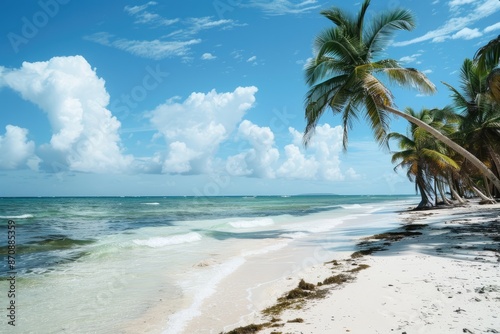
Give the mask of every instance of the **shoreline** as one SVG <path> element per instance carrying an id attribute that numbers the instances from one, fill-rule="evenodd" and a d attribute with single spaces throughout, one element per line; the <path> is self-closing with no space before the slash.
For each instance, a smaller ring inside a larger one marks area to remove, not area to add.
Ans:
<path id="1" fill-rule="evenodd" d="M 500 333 L 500 204 L 479 205 L 473 202 L 465 206 L 401 212 L 399 216 L 401 226 L 384 234 L 360 239 L 357 252 L 312 267 L 294 280 L 292 287 L 272 305 L 289 304 L 278 312 L 266 315 L 260 313 L 252 322 L 236 328 L 226 328 L 220 332 L 229 334 L 250 333 L 274 334 L 281 333 L 408 333 Z M 297 298 L 289 297 L 294 290 Z M 332 284 L 317 284 L 325 281 Z M 303 280 L 302 289 L 299 280 Z"/>
<path id="2" fill-rule="evenodd" d="M 390 229 L 396 225 L 398 212 L 408 206 L 412 202 L 396 200 L 377 206 L 346 205 L 348 211 L 319 212 L 313 215 L 289 217 L 286 227 L 278 233 L 281 237 L 266 237 L 276 234 L 271 231 L 262 239 L 241 240 L 235 244 L 234 252 L 227 253 L 223 261 L 219 254 L 208 254 L 203 266 L 193 265 L 196 271 L 203 271 L 209 274 L 204 288 L 190 287 L 187 283 L 183 288 L 195 297 L 179 311 L 172 313 L 164 302 L 151 304 L 142 316 L 127 322 L 119 330 L 124 333 L 135 333 L 139 331 L 151 333 L 164 333 L 215 334 L 258 321 L 260 317 L 260 311 L 270 306 L 286 291 L 294 288 L 300 275 L 309 272 L 313 273 L 333 256 L 348 255 L 355 250 L 354 239 Z M 234 261 L 238 261 L 230 272 L 223 274 L 224 266 Z M 158 299 L 167 300 L 170 296 L 159 294 Z M 216 276 L 221 278 L 215 282 L 208 278 Z M 206 291 L 209 286 L 212 291 Z"/>

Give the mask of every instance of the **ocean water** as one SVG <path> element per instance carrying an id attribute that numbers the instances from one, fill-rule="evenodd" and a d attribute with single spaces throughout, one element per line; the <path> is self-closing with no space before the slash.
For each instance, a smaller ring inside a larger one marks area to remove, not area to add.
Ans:
<path id="1" fill-rule="evenodd" d="M 319 248 L 329 256 L 334 252 L 351 249 L 356 236 L 372 234 L 398 224 L 397 213 L 418 202 L 414 196 L 317 196 L 259 197 L 114 197 L 62 198 L 0 198 L 0 245 L 1 249 L 0 278 L 1 310 L 8 308 L 7 292 L 9 288 L 8 246 L 7 227 L 9 219 L 15 221 L 16 259 L 16 327 L 9 326 L 5 310 L 0 323 L 0 332 L 39 333 L 131 333 L 135 332 L 184 333 L 193 321 L 208 312 L 204 301 L 224 291 L 220 283 L 246 266 L 257 263 L 251 259 L 268 259 L 276 270 L 263 270 L 261 278 L 269 281 L 306 268 L 300 257 Z M 249 312 L 256 304 L 261 283 L 248 281 L 243 309 Z M 199 328 L 199 333 L 218 333 L 222 328 Z M 281 260 L 285 250 L 298 258 Z"/>

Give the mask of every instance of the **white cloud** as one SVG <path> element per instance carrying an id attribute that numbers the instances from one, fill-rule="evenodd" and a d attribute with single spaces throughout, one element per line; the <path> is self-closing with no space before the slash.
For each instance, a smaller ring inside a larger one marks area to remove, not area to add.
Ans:
<path id="1" fill-rule="evenodd" d="M 266 14 L 271 15 L 299 14 L 309 12 L 317 9 L 321 6 L 318 5 L 316 0 L 305 0 L 301 1 L 283 0 L 274 0 L 270 1 L 266 0 L 253 0 L 248 3 L 244 6 L 251 7 L 255 7 L 263 10 Z"/>
<path id="2" fill-rule="evenodd" d="M 203 152 L 197 152 L 187 147 L 186 143 L 177 141 L 169 144 L 169 150 L 168 155 L 163 163 L 162 168 L 162 173 L 171 173 L 176 174 L 189 172 L 191 169 L 190 161 L 200 156 Z"/>
<path id="3" fill-rule="evenodd" d="M 200 43 L 201 39 L 194 39 L 183 41 L 162 41 L 157 39 L 149 41 L 143 40 L 130 40 L 121 38 L 115 39 L 113 35 L 105 32 L 102 32 L 83 37 L 87 40 L 106 46 L 113 47 L 140 57 L 149 58 L 157 60 L 177 56 L 186 56 L 190 50 L 190 46 Z"/>
<path id="4" fill-rule="evenodd" d="M 175 31 L 168 34 L 167 37 L 188 38 L 201 32 L 202 31 L 210 29 L 217 28 L 224 30 L 231 29 L 235 27 L 245 26 L 247 24 L 241 24 L 231 19 L 225 19 L 213 20 L 211 16 L 206 16 L 208 17 L 188 18 L 182 22 L 188 27 L 184 29 L 179 29 Z"/>
<path id="5" fill-rule="evenodd" d="M 176 23 L 180 21 L 179 19 L 166 19 L 158 14 L 147 11 L 145 10 L 149 7 L 156 5 L 158 3 L 151 1 L 141 6 L 125 6 L 124 11 L 135 18 L 135 23 L 146 24 L 151 24 L 164 26 L 168 26 Z"/>
<path id="6" fill-rule="evenodd" d="M 487 33 L 497 30 L 499 30 L 500 28 L 500 22 L 494 24 L 490 26 L 489 26 L 484 29 L 484 32 Z"/>
<path id="7" fill-rule="evenodd" d="M 456 9 L 461 6 L 468 4 L 474 3 L 477 0 L 451 0 L 448 4 L 451 9 Z"/>
<path id="8" fill-rule="evenodd" d="M 214 90 L 207 93 L 192 93 L 184 102 L 168 102 L 159 106 L 147 114 L 153 127 L 159 131 L 167 143 L 167 151 L 162 153 L 165 157 L 162 170 L 166 173 L 200 173 L 210 170 L 213 158 L 219 146 L 236 128 L 241 121 L 246 111 L 252 107 L 255 101 L 256 87 L 237 87 L 234 92 L 218 93 Z"/>
<path id="9" fill-rule="evenodd" d="M 210 53 L 204 53 L 201 57 L 201 59 L 206 60 L 211 60 L 216 58 L 216 56 L 215 56 Z"/>
<path id="10" fill-rule="evenodd" d="M 359 175 L 351 166 L 345 173 L 345 174 L 348 178 L 353 180 L 357 180 L 362 178 L 361 175 Z"/>
<path id="11" fill-rule="evenodd" d="M 245 119 L 240 125 L 238 131 L 238 136 L 251 144 L 252 148 L 245 151 L 234 156 L 229 157 L 226 164 L 226 170 L 230 175 L 239 176 L 252 176 L 266 178 L 275 178 L 274 165 L 279 157 L 279 151 L 275 148 L 274 135 L 269 127 L 260 127 Z"/>
<path id="12" fill-rule="evenodd" d="M 419 53 L 409 56 L 405 56 L 399 59 L 400 62 L 405 63 L 411 63 L 416 61 L 419 56 L 421 56 L 421 54 Z"/>
<path id="13" fill-rule="evenodd" d="M 253 56 L 249 58 L 248 57 L 247 62 L 255 62 L 257 58 L 256 56 Z"/>
<path id="14" fill-rule="evenodd" d="M 21 168 L 28 164 L 29 159 L 34 157 L 35 143 L 27 139 L 28 130 L 26 129 L 11 125 L 7 125 L 5 135 L 0 135 L 0 169 L 14 169 Z"/>
<path id="15" fill-rule="evenodd" d="M 456 33 L 452 35 L 452 39 L 463 39 L 468 40 L 482 36 L 482 34 L 477 28 L 473 29 L 467 28 L 467 27 L 462 29 Z"/>
<path id="16" fill-rule="evenodd" d="M 474 8 L 471 8 L 466 16 L 460 16 L 456 15 L 447 21 L 440 27 L 434 30 L 429 31 L 422 36 L 406 41 L 393 43 L 393 46 L 405 46 L 430 40 L 433 42 L 442 42 L 450 38 L 452 35 L 482 19 L 495 14 L 496 12 L 500 11 L 500 1 L 496 0 L 492 0 L 474 1 L 470 0 L 470 4 L 473 4 Z M 450 8 L 456 8 L 461 5 L 469 3 L 469 0 L 455 0 L 450 3 Z M 452 14 L 457 12 L 452 10 Z"/>
<path id="17" fill-rule="evenodd" d="M 327 124 L 316 127 L 316 132 L 309 145 L 307 150 L 302 147 L 302 133 L 292 128 L 288 129 L 293 138 L 293 143 L 285 146 L 286 161 L 277 169 L 277 175 L 284 178 L 303 179 L 316 179 L 334 181 L 342 180 L 346 177 L 342 173 L 340 167 L 340 160 L 339 156 L 342 151 L 342 145 L 343 129 L 339 125 L 333 128 Z"/>
<path id="18" fill-rule="evenodd" d="M 109 102 L 109 96 L 105 88 L 103 79 L 99 78 L 82 55 L 71 57 L 54 57 L 48 61 L 31 63 L 25 61 L 20 69 L 5 70 L 1 73 L 3 84 L 20 93 L 23 98 L 37 105 L 47 114 L 53 133 L 49 144 L 42 145 L 39 154 L 43 161 L 42 166 L 49 171 L 64 169 L 87 172 L 102 172 L 124 170 L 131 161 L 131 157 L 123 156 L 120 147 L 120 139 L 118 133 L 121 124 L 106 108 Z"/>
<path id="19" fill-rule="evenodd" d="M 277 173 L 280 177 L 296 179 L 316 179 L 319 167 L 319 162 L 313 157 L 306 157 L 298 145 L 288 144 L 290 145 L 285 146 L 285 155 L 287 160 L 281 165 L 277 171 Z"/>
<path id="20" fill-rule="evenodd" d="M 152 1 L 140 6 L 125 6 L 124 10 L 128 13 L 132 15 L 140 12 L 151 6 L 156 5 L 157 3 L 153 1 Z"/>

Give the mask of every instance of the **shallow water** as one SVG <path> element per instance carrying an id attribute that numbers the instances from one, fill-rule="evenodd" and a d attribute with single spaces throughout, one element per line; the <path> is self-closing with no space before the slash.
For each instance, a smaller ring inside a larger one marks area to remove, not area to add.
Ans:
<path id="1" fill-rule="evenodd" d="M 180 333 L 202 312 L 204 301 L 218 292 L 220 282 L 257 258 L 273 259 L 277 275 L 304 269 L 304 264 L 293 263 L 293 258 L 283 262 L 280 257 L 290 253 L 307 255 L 320 245 L 324 251 L 332 252 L 352 247 L 352 238 L 388 227 L 397 220 L 378 219 L 376 215 L 387 215 L 415 203 L 414 197 L 400 196 L 292 196 L 288 197 L 225 197 L 207 198 L 163 197 L 105 198 L 4 198 L 0 200 L 0 221 L 5 231 L 9 218 L 16 222 L 16 295 L 18 331 L 24 333 L 99 333 L 122 332 L 161 305 L 159 325 L 167 333 Z M 6 234 L 2 234 L 0 245 L 2 254 L 0 292 L 6 294 L 7 244 Z"/>

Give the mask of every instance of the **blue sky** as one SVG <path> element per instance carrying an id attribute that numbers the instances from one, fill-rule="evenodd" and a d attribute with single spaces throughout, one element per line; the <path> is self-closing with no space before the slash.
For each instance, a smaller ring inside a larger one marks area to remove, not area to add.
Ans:
<path id="1" fill-rule="evenodd" d="M 307 0 L 111 1 L 46 0 L 22 2 L 7 0 L 0 5 L 0 105 L 0 196 L 141 195 L 193 195 L 197 196 L 320 193 L 355 194 L 405 194 L 414 192 L 414 186 L 407 180 L 404 172 L 394 173 L 389 153 L 380 149 L 362 120 L 351 130 L 348 152 L 342 153 L 340 119 L 327 114 L 322 118 L 310 147 L 306 149 L 300 143 L 305 124 L 303 105 L 306 88 L 302 67 L 312 55 L 312 42 L 316 34 L 331 24 L 319 12 L 334 5 L 356 13 L 361 2 Z M 400 6 L 411 10 L 417 18 L 417 28 L 410 32 L 398 32 L 386 51 L 386 56 L 424 72 L 437 86 L 438 92 L 432 96 L 421 96 L 414 91 L 392 87 L 397 107 L 427 108 L 440 107 L 450 103 L 449 92 L 441 81 L 457 86 L 460 66 L 466 57 L 471 58 L 477 49 L 500 33 L 499 0 L 480 0 L 390 1 L 372 0 L 367 17 Z M 406 132 L 406 122 L 393 118 L 390 130 Z"/>

